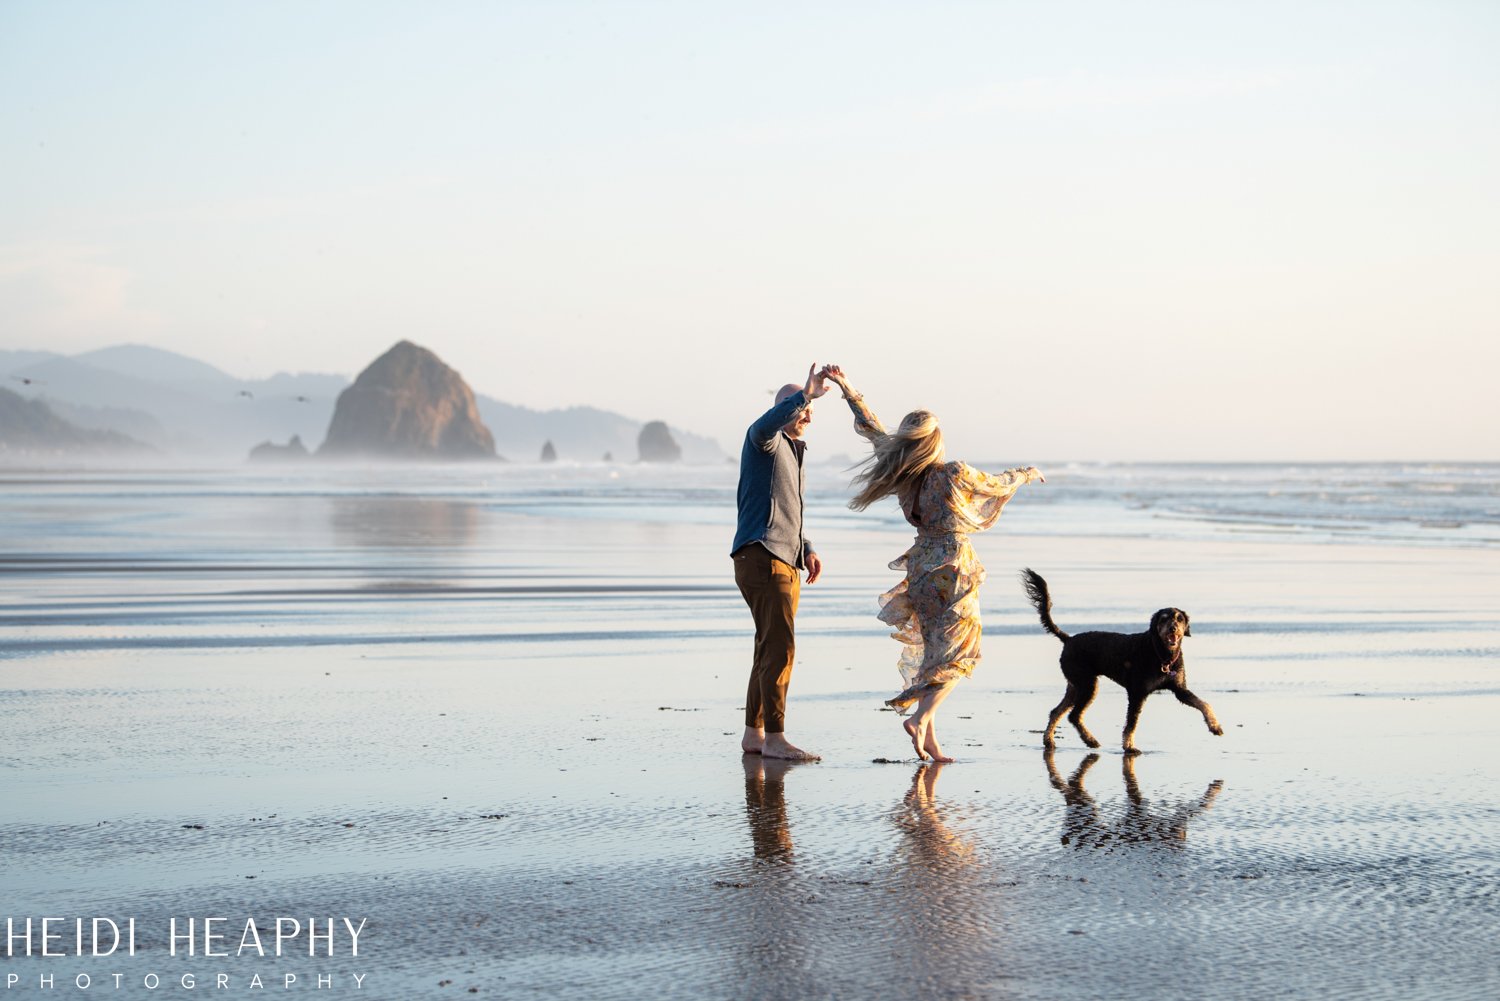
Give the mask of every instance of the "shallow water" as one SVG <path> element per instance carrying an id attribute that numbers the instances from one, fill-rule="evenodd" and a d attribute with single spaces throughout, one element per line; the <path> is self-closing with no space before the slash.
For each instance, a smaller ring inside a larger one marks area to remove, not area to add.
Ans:
<path id="1" fill-rule="evenodd" d="M 1500 550 L 1484 541 L 1485 495 L 1455 529 L 1396 522 L 1335 534 L 1313 512 L 1291 527 L 1188 516 L 1201 480 L 1228 498 L 1264 487 L 1262 467 L 1050 471 L 1047 501 L 1023 493 L 975 547 L 987 565 L 985 663 L 944 708 L 943 737 L 957 764 L 920 768 L 881 699 L 893 693 L 895 648 L 870 613 L 908 536 L 885 514 L 853 516 L 826 482 L 811 506 L 827 577 L 804 591 L 791 735 L 825 754 L 823 763 L 769 769 L 736 753 L 749 624 L 722 552 L 732 531 L 733 471 L 517 468 L 389 473 L 13 474 L 3 479 L 4 660 L 0 662 L 0 893 L 8 917 L 137 915 L 144 947 L 136 957 L 8 958 L 20 994 L 75 990 L 73 975 L 124 973 L 121 996 L 180 994 L 179 976 L 250 978 L 336 976 L 335 989 L 397 999 L 469 990 L 500 997 L 1179 997 L 1493 997 L 1497 986 L 1500 746 L 1492 721 L 1500 696 Z M 1049 577 L 1062 627 L 1136 630 L 1162 604 L 1190 611 L 1189 680 L 1227 726 L 1221 739 L 1169 698 L 1147 706 L 1134 763 L 1117 750 L 1124 696 L 1104 690 L 1088 719 L 1106 746 L 1094 757 L 1068 732 L 1049 761 L 1037 733 L 1061 691 L 1054 640 L 1040 631 L 1012 576 L 1028 564 Z M 165 955 L 168 917 L 367 916 L 360 956 L 213 959 Z M 1104 485 L 1126 476 L 1158 493 L 1121 499 Z"/>

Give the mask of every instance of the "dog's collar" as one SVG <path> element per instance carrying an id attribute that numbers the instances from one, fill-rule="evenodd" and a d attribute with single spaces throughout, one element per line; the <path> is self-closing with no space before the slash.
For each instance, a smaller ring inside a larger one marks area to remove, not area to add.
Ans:
<path id="1" fill-rule="evenodd" d="M 1181 661 L 1182 651 L 1180 644 L 1175 653 L 1168 658 L 1164 658 L 1165 654 L 1171 653 L 1171 648 L 1162 641 L 1158 632 L 1153 628 L 1151 632 L 1154 647 L 1158 649 L 1158 656 L 1163 658 L 1159 668 L 1164 673 L 1171 673 L 1172 669 Z"/>

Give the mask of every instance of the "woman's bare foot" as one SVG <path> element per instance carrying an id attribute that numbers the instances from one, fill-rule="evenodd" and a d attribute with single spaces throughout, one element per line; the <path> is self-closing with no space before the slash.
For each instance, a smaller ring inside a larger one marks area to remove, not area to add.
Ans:
<path id="1" fill-rule="evenodd" d="M 821 760 L 819 755 L 799 748 L 787 741 L 783 734 L 775 733 L 767 733 L 760 751 L 762 757 L 798 761 L 810 761 Z"/>
<path id="2" fill-rule="evenodd" d="M 910 738 L 914 749 L 919 759 L 927 760 L 927 755 L 924 751 L 922 745 L 923 738 L 921 726 L 913 719 L 902 720 L 902 726 Z"/>
<path id="3" fill-rule="evenodd" d="M 765 734 L 762 728 L 751 727 L 747 726 L 741 741 L 742 753 L 760 755 L 765 742 Z"/>
<path id="4" fill-rule="evenodd" d="M 933 761 L 939 763 L 952 763 L 954 759 L 944 754 L 935 733 L 935 725 L 929 724 L 927 728 L 923 746 L 926 751 L 930 754 Z"/>

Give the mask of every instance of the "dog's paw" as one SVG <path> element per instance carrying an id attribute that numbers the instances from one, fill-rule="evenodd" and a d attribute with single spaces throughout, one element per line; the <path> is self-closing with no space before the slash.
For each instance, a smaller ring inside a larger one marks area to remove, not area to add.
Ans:
<path id="1" fill-rule="evenodd" d="M 1217 723 L 1210 724 L 1209 729 L 1212 734 L 1216 736 L 1222 736 L 1224 732 L 1222 726 Z"/>
<path id="2" fill-rule="evenodd" d="M 1085 743 L 1089 748 L 1096 749 L 1101 747 L 1101 743 L 1096 739 L 1092 738 L 1085 738 Z"/>

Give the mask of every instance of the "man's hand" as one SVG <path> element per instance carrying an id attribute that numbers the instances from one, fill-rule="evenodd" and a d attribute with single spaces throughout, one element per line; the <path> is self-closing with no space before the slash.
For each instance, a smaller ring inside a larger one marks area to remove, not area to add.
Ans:
<path id="1" fill-rule="evenodd" d="M 822 568 L 821 560 L 815 552 L 809 552 L 806 556 L 805 561 L 808 572 L 806 583 L 811 584 L 817 581 L 820 576 Z"/>
<path id="2" fill-rule="evenodd" d="M 823 396 L 827 391 L 826 378 L 826 369 L 819 370 L 815 362 L 809 369 L 807 381 L 804 388 L 805 399 L 810 400 Z"/>

